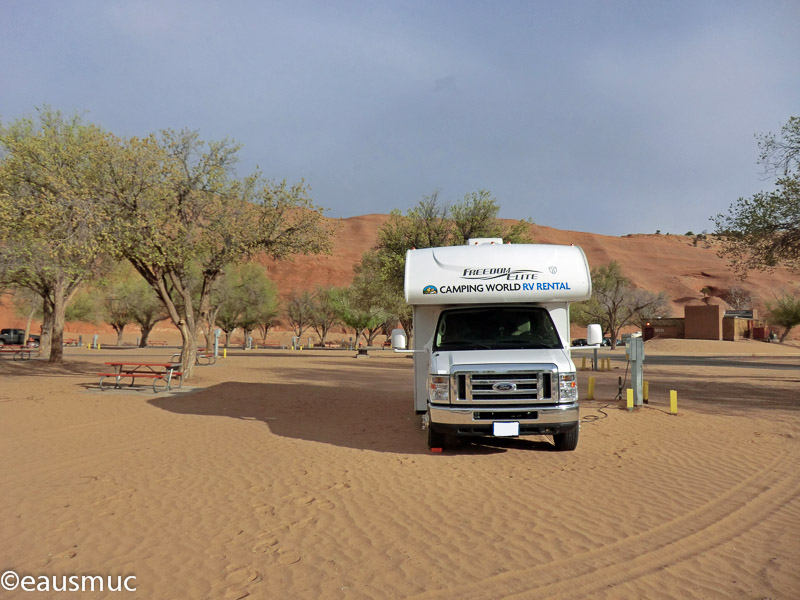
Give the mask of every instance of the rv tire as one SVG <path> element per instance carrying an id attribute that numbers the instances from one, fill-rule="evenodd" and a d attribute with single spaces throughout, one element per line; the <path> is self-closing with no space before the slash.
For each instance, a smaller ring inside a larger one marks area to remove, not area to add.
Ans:
<path id="1" fill-rule="evenodd" d="M 428 444 L 429 448 L 446 448 L 448 444 L 448 435 L 438 429 L 438 427 L 432 423 L 429 423 L 427 428 L 428 434 Z"/>
<path id="2" fill-rule="evenodd" d="M 578 445 L 579 433 L 579 428 L 577 425 L 574 429 L 564 432 L 558 433 L 553 435 L 554 444 L 557 451 L 574 451 Z"/>

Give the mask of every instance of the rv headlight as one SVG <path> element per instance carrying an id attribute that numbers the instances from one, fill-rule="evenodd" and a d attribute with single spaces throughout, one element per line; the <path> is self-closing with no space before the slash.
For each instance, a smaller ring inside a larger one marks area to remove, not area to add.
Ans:
<path id="1" fill-rule="evenodd" d="M 573 401 L 577 400 L 578 396 L 577 380 L 575 372 L 559 373 L 559 401 L 562 402 Z"/>
<path id="2" fill-rule="evenodd" d="M 428 378 L 429 396 L 431 403 L 449 403 L 449 376 L 433 375 L 429 375 Z"/>

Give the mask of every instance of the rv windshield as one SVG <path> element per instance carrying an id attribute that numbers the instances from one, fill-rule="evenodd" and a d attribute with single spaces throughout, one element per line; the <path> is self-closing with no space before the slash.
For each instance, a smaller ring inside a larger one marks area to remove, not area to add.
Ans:
<path id="1" fill-rule="evenodd" d="M 493 306 L 447 310 L 441 313 L 434 338 L 434 350 L 515 349 L 559 349 L 563 347 L 554 324 L 547 310 L 541 307 L 531 306 Z"/>

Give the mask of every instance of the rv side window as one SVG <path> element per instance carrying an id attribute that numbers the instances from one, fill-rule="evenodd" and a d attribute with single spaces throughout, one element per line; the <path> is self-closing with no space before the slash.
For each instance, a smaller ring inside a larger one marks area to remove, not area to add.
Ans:
<path id="1" fill-rule="evenodd" d="M 563 347 L 554 324 L 547 310 L 541 307 L 531 306 L 491 306 L 448 310 L 441 313 L 434 338 L 434 350 L 510 349 L 555 349 Z"/>

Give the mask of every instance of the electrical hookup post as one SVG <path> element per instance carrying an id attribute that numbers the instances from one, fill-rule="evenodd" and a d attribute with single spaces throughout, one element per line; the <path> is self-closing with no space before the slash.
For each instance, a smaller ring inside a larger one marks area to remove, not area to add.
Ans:
<path id="1" fill-rule="evenodd" d="M 626 354 L 631 366 L 631 386 L 633 393 L 634 407 L 641 407 L 643 404 L 643 365 L 645 356 L 644 351 L 644 340 L 641 334 L 634 334 L 630 339 L 626 347 Z"/>
<path id="2" fill-rule="evenodd" d="M 219 341 L 221 334 L 221 330 L 222 329 L 216 328 L 213 333 L 214 333 L 214 357 L 218 357 L 219 355 Z"/>

